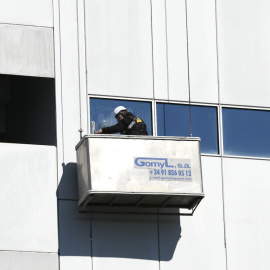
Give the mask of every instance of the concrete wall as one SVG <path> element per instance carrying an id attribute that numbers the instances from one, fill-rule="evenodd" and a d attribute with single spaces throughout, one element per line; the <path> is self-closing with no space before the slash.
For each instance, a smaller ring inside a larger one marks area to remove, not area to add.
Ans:
<path id="1" fill-rule="evenodd" d="M 22 144 L 0 143 L 0 206 L 1 217 L 0 252 L 1 269 L 28 269 L 50 269 L 55 270 L 59 269 L 57 201 L 56 193 L 57 187 L 57 150 L 55 146 Z M 28 76 L 54 78 L 54 70 L 53 2 L 49 0 L 33 1 L 25 0 L 21 1 L 17 0 L 5 1 L 0 0 L 0 73 L 10 75 L 21 75 L 26 77 L 17 77 L 12 85 L 8 80 L 6 84 L 1 80 L 0 85 L 0 91 L 7 91 L 3 88 L 11 86 L 15 87 L 17 91 L 9 91 L 10 95 L 2 106 L 3 111 L 9 119 L 5 119 L 8 126 L 5 130 L 5 134 L 11 127 L 13 135 L 19 137 L 21 142 L 28 143 L 31 131 L 34 138 L 40 138 L 44 136 L 39 132 L 46 127 L 47 123 L 40 128 L 42 123 L 35 124 L 35 120 L 49 109 L 54 114 L 55 108 L 49 106 L 45 99 L 50 96 L 45 93 L 46 89 L 54 96 L 54 85 L 48 86 L 48 80 L 35 84 L 40 78 L 30 80 L 34 84 L 29 86 Z M 29 105 L 29 97 L 25 88 L 31 88 L 36 92 L 32 95 L 33 101 L 39 96 L 39 101 L 32 107 L 36 113 L 30 121 L 31 112 Z M 20 106 L 12 108 L 12 115 L 8 111 L 7 107 L 11 100 Z M 27 131 L 31 121 L 36 127 Z M 10 76 L 3 77 L 10 81 Z M 54 133 L 53 144 L 55 145 Z M 23 122 L 27 126 L 22 126 Z"/>
<path id="2" fill-rule="evenodd" d="M 256 1 L 208 0 L 204 1 L 164 0 L 80 0 L 0 1 L 0 34 L 1 38 L 0 53 L 0 73 L 28 76 L 55 77 L 57 147 L 9 144 L 0 143 L 1 216 L 5 218 L 1 225 L 0 257 L 7 269 L 48 269 L 124 269 L 128 268 L 171 269 L 269 269 L 270 261 L 267 253 L 269 246 L 268 181 L 269 159 L 260 159 L 223 156 L 222 147 L 222 106 L 248 107 L 270 109 L 269 98 L 269 37 L 267 33 L 269 4 L 266 0 Z M 189 102 L 217 106 L 219 114 L 220 155 L 202 155 L 204 187 L 206 196 L 192 217 L 181 217 L 134 215 L 94 215 L 80 214 L 77 205 L 78 200 L 75 146 L 80 139 L 79 129 L 82 128 L 82 135 L 89 132 L 88 95 L 170 102 Z"/>
<path id="3" fill-rule="evenodd" d="M 47 146 L 16 144 L 0 143 L 0 169 L 1 173 L 0 182 L 1 187 L 0 206 L 0 211 L 2 218 L 1 224 L 0 245 L 0 252 L 1 262 L 3 269 L 58 269 L 58 240 L 57 219 L 56 176 L 56 150 L 54 146 Z"/>
<path id="4" fill-rule="evenodd" d="M 1 41 L 0 48 L 0 62 L 2 63 L 0 67 L 0 73 L 4 74 L 23 75 L 43 77 L 54 77 L 54 62 L 53 17 L 53 4 L 52 0 L 43 0 L 39 1 L 27 0 L 14 0 L 8 1 L 0 0 L 0 37 Z"/>

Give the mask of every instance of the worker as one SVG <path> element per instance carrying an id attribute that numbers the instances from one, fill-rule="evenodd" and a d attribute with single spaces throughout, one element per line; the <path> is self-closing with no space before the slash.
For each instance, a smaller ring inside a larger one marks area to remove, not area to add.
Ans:
<path id="1" fill-rule="evenodd" d="M 105 127 L 97 131 L 96 134 L 109 134 L 118 133 L 126 135 L 148 135 L 146 127 L 146 125 L 141 119 L 141 118 L 135 116 L 131 113 L 124 107 L 123 106 L 119 106 L 114 109 L 114 115 L 118 122 L 117 124 L 109 127 Z"/>

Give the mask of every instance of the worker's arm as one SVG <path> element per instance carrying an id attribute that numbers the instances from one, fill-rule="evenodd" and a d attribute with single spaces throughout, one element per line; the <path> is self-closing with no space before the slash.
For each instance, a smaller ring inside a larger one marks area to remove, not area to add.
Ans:
<path id="1" fill-rule="evenodd" d="M 124 122 L 126 121 L 122 120 L 120 122 L 115 125 L 108 127 L 102 128 L 101 133 L 97 133 L 99 134 L 103 133 L 104 134 L 108 134 L 119 133 L 119 132 L 121 133 L 126 130 L 126 129 L 128 125 Z"/>

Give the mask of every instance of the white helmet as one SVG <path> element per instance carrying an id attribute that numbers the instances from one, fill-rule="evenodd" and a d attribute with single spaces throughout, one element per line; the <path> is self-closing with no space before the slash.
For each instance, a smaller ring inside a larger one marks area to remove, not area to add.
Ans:
<path id="1" fill-rule="evenodd" d="M 122 106 L 119 106 L 115 108 L 114 111 L 114 116 L 116 116 L 119 112 L 123 110 L 128 110 L 126 108 Z"/>

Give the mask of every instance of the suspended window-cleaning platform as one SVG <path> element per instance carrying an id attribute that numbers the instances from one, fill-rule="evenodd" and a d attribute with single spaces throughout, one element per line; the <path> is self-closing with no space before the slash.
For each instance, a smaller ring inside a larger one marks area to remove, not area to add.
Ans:
<path id="1" fill-rule="evenodd" d="M 114 206 L 158 208 L 176 208 L 195 209 L 204 197 L 203 190 L 201 169 L 200 138 L 188 137 L 167 137 L 108 135 L 88 135 L 83 137 L 76 147 L 77 155 L 77 164 L 79 195 L 79 204 L 83 213 L 88 206 L 103 206 L 110 207 Z"/>

